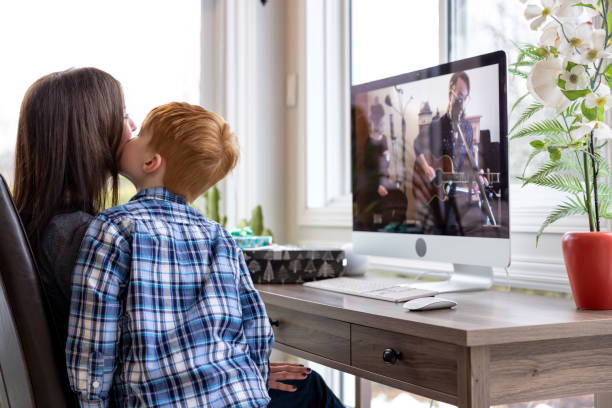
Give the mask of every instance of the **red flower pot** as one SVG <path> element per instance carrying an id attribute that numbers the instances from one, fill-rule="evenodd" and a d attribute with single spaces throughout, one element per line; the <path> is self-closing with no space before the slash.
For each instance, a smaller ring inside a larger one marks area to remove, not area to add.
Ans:
<path id="1" fill-rule="evenodd" d="M 571 232 L 563 235 L 562 246 L 565 264 L 576 306 L 580 308 L 605 310 L 612 309 L 612 232 Z"/>

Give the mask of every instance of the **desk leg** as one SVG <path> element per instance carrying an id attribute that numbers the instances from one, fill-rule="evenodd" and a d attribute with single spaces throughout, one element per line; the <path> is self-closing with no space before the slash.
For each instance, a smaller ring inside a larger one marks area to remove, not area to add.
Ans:
<path id="1" fill-rule="evenodd" d="M 594 396 L 594 408 L 607 408 L 612 407 L 612 392 L 604 392 L 602 393 L 596 393 Z"/>
<path id="2" fill-rule="evenodd" d="M 370 408 L 371 404 L 371 381 L 355 376 L 356 385 L 355 390 L 356 393 L 355 398 L 356 404 L 356 408 Z"/>
<path id="3" fill-rule="evenodd" d="M 458 360 L 458 408 L 490 408 L 489 395 L 488 370 L 489 364 L 489 349 L 485 346 L 465 348 L 462 354 Z"/>

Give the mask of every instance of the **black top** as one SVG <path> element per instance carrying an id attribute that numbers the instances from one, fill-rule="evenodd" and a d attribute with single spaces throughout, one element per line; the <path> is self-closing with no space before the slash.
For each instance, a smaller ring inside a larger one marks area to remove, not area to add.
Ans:
<path id="1" fill-rule="evenodd" d="M 70 213 L 60 214 L 53 217 L 42 235 L 38 251 L 36 255 L 43 286 L 51 307 L 51 312 L 59 333 L 62 346 L 65 346 L 67 334 L 70 303 L 72 274 L 82 239 L 90 222 L 93 220 L 93 215 L 78 211 Z"/>

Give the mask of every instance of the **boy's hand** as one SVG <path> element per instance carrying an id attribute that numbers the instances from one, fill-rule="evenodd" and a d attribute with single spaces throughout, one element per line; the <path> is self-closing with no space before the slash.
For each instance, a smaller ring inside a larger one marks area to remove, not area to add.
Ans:
<path id="1" fill-rule="evenodd" d="M 278 381 L 287 380 L 304 380 L 311 371 L 310 369 L 298 364 L 283 362 L 270 362 L 270 367 L 269 388 L 274 389 L 291 392 L 295 392 L 297 388 L 292 385 L 286 384 Z"/>

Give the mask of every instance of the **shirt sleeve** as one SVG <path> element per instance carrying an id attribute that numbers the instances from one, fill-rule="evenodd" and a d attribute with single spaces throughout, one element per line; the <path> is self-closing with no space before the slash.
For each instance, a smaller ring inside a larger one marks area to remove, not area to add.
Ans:
<path id="1" fill-rule="evenodd" d="M 274 335 L 263 302 L 253 284 L 242 251 L 238 250 L 240 268 L 239 285 L 240 300 L 242 312 L 243 326 L 245 335 L 249 349 L 250 356 L 256 364 L 267 387 L 269 378 L 269 358 L 274 342 Z"/>
<path id="2" fill-rule="evenodd" d="M 120 233 L 116 225 L 100 216 L 93 220 L 84 236 L 77 259 L 73 275 L 71 301 L 66 350 L 66 362 L 71 387 L 78 397 L 81 407 L 105 407 L 108 403 L 108 397 L 116 364 L 117 345 L 120 337 L 120 328 L 119 319 L 122 313 L 122 305 L 119 297 L 127 277 L 129 269 L 129 245 Z"/>

